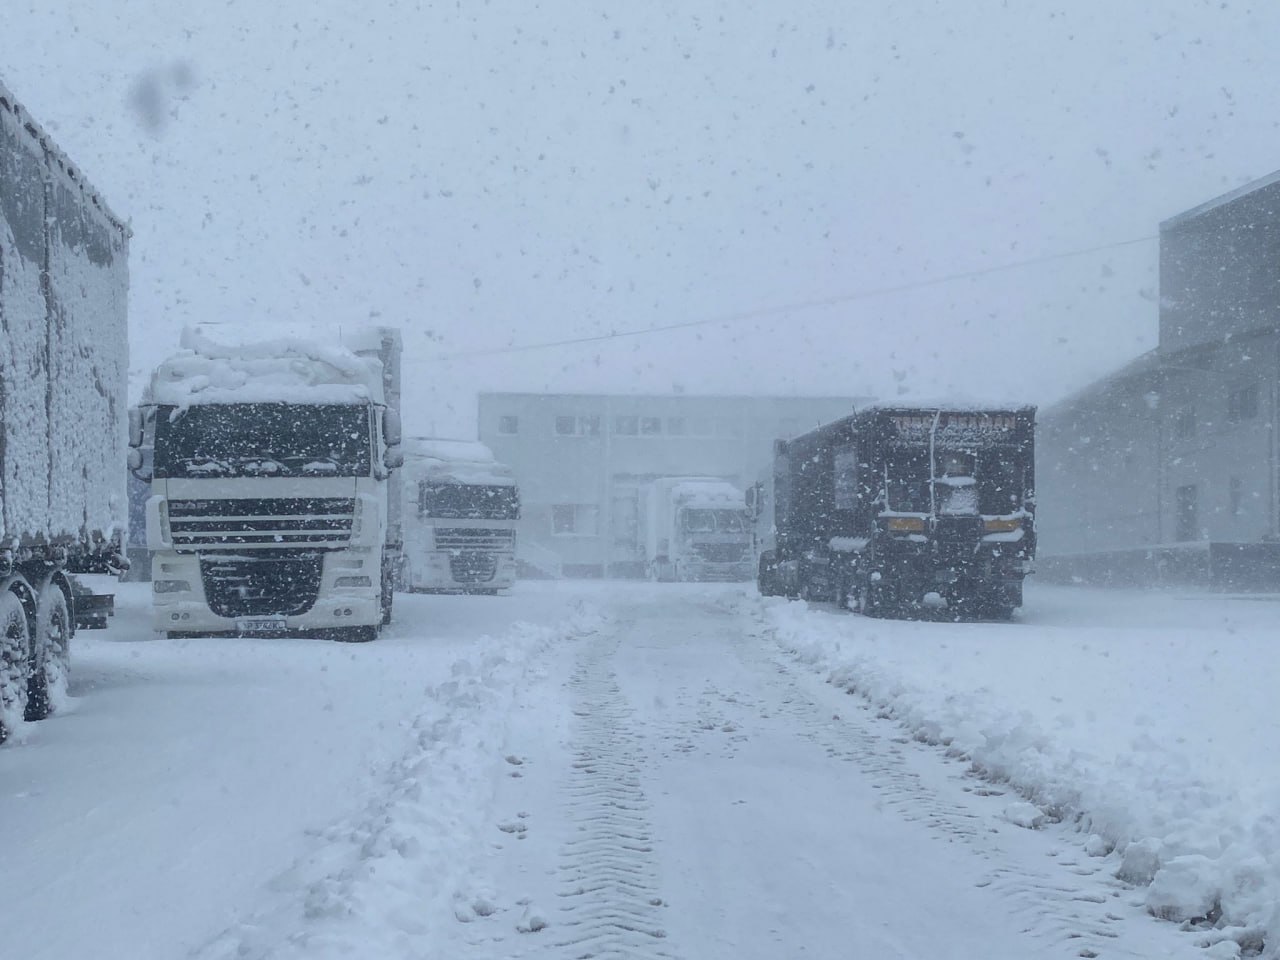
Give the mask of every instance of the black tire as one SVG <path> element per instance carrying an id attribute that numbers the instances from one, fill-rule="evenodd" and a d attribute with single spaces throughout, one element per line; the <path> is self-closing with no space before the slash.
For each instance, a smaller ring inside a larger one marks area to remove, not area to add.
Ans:
<path id="1" fill-rule="evenodd" d="M 70 668 L 70 647 L 72 632 L 72 620 L 66 596 L 57 583 L 49 582 L 43 588 L 37 600 L 36 631 L 33 642 L 34 662 L 28 685 L 29 690 L 26 716 L 27 720 L 41 720 L 53 713 L 65 702 Z"/>
<path id="2" fill-rule="evenodd" d="M 758 591 L 762 596 L 779 596 L 779 591 L 777 580 L 776 567 L 771 554 L 762 554 L 758 563 L 757 583 Z"/>
<path id="3" fill-rule="evenodd" d="M 2 590 L 0 594 L 0 744 L 13 733 L 13 724 L 26 718 L 29 699 L 29 683 L 32 670 L 33 652 L 30 621 L 25 607 L 17 593 L 12 590 Z"/>
<path id="4" fill-rule="evenodd" d="M 392 622 L 396 579 L 391 565 L 384 560 L 382 565 L 380 585 L 381 625 L 386 625 Z"/>
<path id="5" fill-rule="evenodd" d="M 868 578 L 864 583 L 864 596 L 862 601 L 863 611 L 867 616 L 877 618 L 892 618 L 897 610 L 892 598 L 890 588 L 881 580 L 873 581 Z"/>
<path id="6" fill-rule="evenodd" d="M 386 625 L 392 623 L 394 602 L 394 592 L 384 578 L 384 586 L 381 599 L 381 624 Z"/>

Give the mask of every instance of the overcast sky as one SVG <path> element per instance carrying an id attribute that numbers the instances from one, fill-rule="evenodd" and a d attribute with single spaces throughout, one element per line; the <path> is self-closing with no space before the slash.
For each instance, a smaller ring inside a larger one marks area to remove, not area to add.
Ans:
<path id="1" fill-rule="evenodd" d="M 476 389 L 935 396 L 948 391 L 1050 402 L 1156 343 L 1156 245 L 1154 240 L 870 298 L 861 293 L 1154 236 L 1160 220 L 1280 167 L 1280 77 L 1272 63 L 1280 5 L 1204 2 L 832 0 L 662 0 L 640 3 L 238 0 L 200 4 L 155 0 L 5 0 L 0 8 L 0 76 L 132 225 L 131 347 L 136 380 L 175 346 L 183 324 L 222 324 L 207 331 L 228 340 L 277 334 L 334 337 L 340 328 L 380 321 L 404 329 L 409 375 L 407 414 L 414 432 L 471 433 Z M 535 351 L 469 356 L 473 351 L 754 313 L 750 317 L 673 332 Z"/>

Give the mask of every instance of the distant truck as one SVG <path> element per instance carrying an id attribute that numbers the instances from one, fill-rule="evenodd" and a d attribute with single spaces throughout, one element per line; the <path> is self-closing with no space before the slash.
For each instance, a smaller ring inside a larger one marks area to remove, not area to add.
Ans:
<path id="1" fill-rule="evenodd" d="M 648 486 L 645 498 L 646 565 L 650 579 L 660 581 L 748 580 L 752 577 L 751 535 L 743 492 L 725 480 L 703 477 L 667 477 L 654 480 Z"/>
<path id="2" fill-rule="evenodd" d="M 516 523 L 520 515 L 519 491 L 511 468 L 497 461 L 489 447 L 476 441 L 412 437 L 406 441 L 403 480 L 406 498 L 404 587 L 411 592 L 433 592 L 493 594 L 512 588 L 515 578 Z"/>
<path id="3" fill-rule="evenodd" d="M 127 355 L 128 230 L 7 89 L 0 85 L 0 414 L 0 740 L 5 740 L 22 720 L 40 720 L 56 709 L 66 690 L 71 639 L 77 625 L 104 626 L 113 598 L 92 593 L 72 579 L 73 573 L 115 573 L 122 569 L 121 538 L 127 516 L 124 479 Z"/>
<path id="4" fill-rule="evenodd" d="M 835 601 L 872 615 L 910 615 L 932 601 L 965 618 L 1008 619 L 1022 603 L 1023 578 L 1031 571 L 1036 547 L 1034 477 L 1034 407 L 992 408 L 873 406 L 792 439 L 776 442 L 772 476 L 752 489 L 749 499 L 756 522 L 758 588 L 762 594 Z"/>
<path id="5" fill-rule="evenodd" d="M 284 635 L 298 632 L 354 641 L 372 641 L 390 618 L 402 551 L 400 484 L 391 472 L 402 464 L 399 416 L 400 337 L 396 329 L 378 328 L 342 347 L 287 340 L 247 346 L 219 346 L 188 330 L 182 351 L 163 362 L 154 373 L 146 402 L 130 423 L 131 466 L 152 482 L 146 510 L 147 542 L 152 555 L 154 629 L 174 635 Z"/>

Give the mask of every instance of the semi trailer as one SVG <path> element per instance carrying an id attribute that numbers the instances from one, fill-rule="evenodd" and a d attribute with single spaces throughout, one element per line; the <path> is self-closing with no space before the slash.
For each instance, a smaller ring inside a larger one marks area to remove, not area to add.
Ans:
<path id="1" fill-rule="evenodd" d="M 128 228 L 6 88 L 0 85 L 0 368 L 0 740 L 6 739 L 23 720 L 39 720 L 56 710 L 64 696 L 70 664 L 70 643 L 77 625 L 104 626 L 112 597 L 93 593 L 74 579 L 76 573 L 117 573 L 125 567 L 120 539 L 127 520 L 124 471 L 127 375 Z"/>
<path id="2" fill-rule="evenodd" d="M 872 615 L 911 615 L 930 607 L 944 608 L 960 618 L 1008 619 L 1022 603 L 1023 579 L 1031 572 L 1036 548 L 1034 472 L 1035 407 L 903 406 L 872 406 L 788 441 L 777 441 L 769 478 L 753 487 L 748 499 L 755 519 L 758 588 L 762 594 L 835 601 Z"/>

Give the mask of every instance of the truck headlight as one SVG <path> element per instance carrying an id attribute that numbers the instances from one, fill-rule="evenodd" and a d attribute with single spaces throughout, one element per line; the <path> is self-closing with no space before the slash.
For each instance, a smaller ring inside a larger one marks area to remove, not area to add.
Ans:
<path id="1" fill-rule="evenodd" d="M 354 500 L 351 530 L 351 539 L 357 539 L 360 533 L 362 524 L 363 502 L 363 498 L 357 495 Z"/>
<path id="2" fill-rule="evenodd" d="M 154 593 L 163 594 L 187 592 L 191 589 L 189 581 L 176 579 L 164 579 L 162 580 L 154 580 L 152 585 Z"/>

